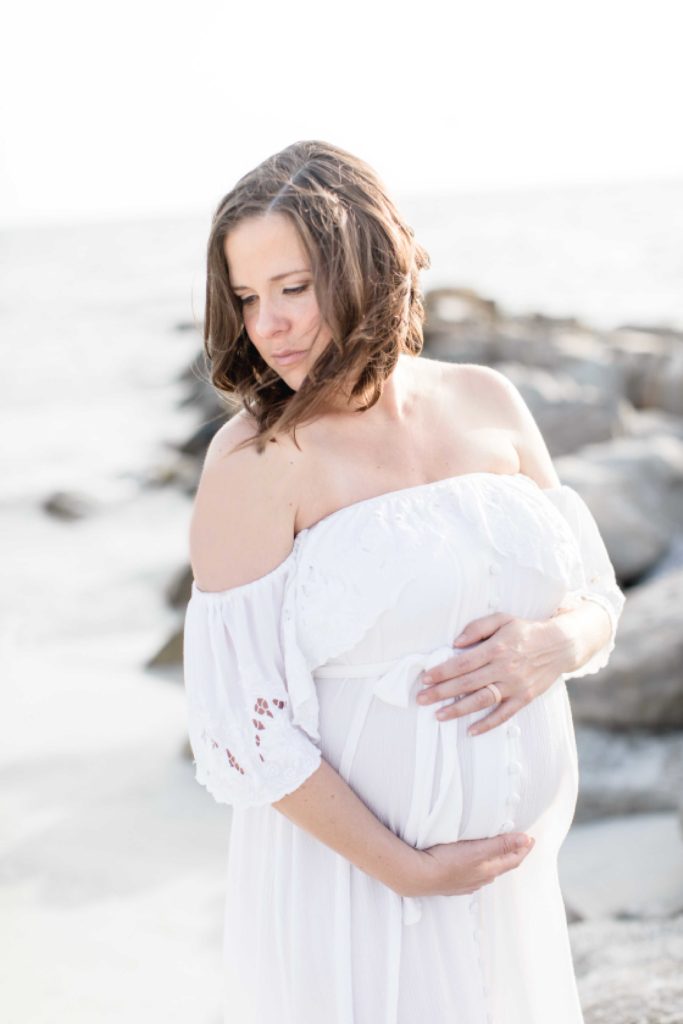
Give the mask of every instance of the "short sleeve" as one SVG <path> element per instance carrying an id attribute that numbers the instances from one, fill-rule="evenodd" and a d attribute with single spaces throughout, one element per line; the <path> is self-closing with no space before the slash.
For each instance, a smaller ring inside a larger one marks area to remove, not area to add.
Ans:
<path id="1" fill-rule="evenodd" d="M 580 584 L 566 595 L 570 605 L 573 600 L 590 600 L 600 605 L 608 615 L 610 622 L 610 634 L 606 643 L 586 662 L 576 670 L 564 674 L 565 679 L 576 678 L 595 673 L 606 665 L 614 648 L 618 624 L 625 602 L 625 596 L 617 583 L 614 569 L 596 521 L 584 499 L 569 485 L 563 484 L 557 487 L 544 489 L 544 493 L 567 521 L 577 542 L 580 553 Z"/>
<path id="2" fill-rule="evenodd" d="M 300 651 L 291 648 L 295 643 L 290 612 L 286 610 L 285 600 L 293 559 L 291 555 L 279 567 L 256 581 L 221 592 L 201 592 L 194 583 L 185 616 L 183 658 L 188 731 L 196 769 L 195 779 L 207 789 L 217 802 L 243 807 L 273 803 L 298 788 L 318 768 L 322 756 L 313 724 L 305 730 L 300 723 L 313 720 L 310 711 L 316 712 L 315 684 Z M 292 693 L 299 694 L 299 708 L 295 708 Z"/>

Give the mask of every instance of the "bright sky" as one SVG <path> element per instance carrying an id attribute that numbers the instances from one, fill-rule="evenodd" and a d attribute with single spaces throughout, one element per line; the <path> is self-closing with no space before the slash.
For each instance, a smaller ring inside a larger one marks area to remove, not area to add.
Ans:
<path id="1" fill-rule="evenodd" d="M 353 151 L 373 165 L 395 196 L 435 190 L 477 191 L 520 186 L 675 177 L 683 173 L 680 113 L 682 89 L 678 0 L 497 0 L 347 1 L 333 5 L 317 0 L 242 0 L 241 4 L 222 0 L 122 0 L 105 5 L 86 0 L 14 0 L 0 40 L 0 224 L 207 213 L 242 174 L 285 145 L 302 138 L 321 138 Z"/>

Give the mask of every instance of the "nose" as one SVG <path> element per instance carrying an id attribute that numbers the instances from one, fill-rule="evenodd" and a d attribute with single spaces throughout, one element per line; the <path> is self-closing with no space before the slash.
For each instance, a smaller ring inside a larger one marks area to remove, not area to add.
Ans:
<path id="1" fill-rule="evenodd" d="M 280 332 L 287 327 L 289 322 L 278 307 L 277 303 L 269 302 L 265 299 L 261 299 L 259 303 L 256 319 L 255 328 L 258 334 L 263 337 L 269 337 Z"/>

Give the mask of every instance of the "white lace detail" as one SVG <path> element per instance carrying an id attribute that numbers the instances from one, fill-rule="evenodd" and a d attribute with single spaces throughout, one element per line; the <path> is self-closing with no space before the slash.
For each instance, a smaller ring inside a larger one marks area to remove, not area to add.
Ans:
<path id="1" fill-rule="evenodd" d="M 188 729 L 196 767 L 196 778 L 218 801 L 244 807 L 272 803 L 299 787 L 320 764 L 321 750 L 292 720 L 291 705 L 279 636 L 284 585 L 294 561 L 289 562 L 255 583 L 218 593 L 203 593 L 194 586 L 185 621 L 184 670 L 188 717 Z"/>
<path id="2" fill-rule="evenodd" d="M 426 552 L 433 559 L 439 542 L 445 549 L 463 542 L 459 521 L 469 523 L 491 550 L 563 583 L 568 590 L 582 586 L 581 552 L 567 520 L 535 483 L 522 475 L 465 475 L 438 482 L 431 488 L 405 489 L 347 507 L 297 536 L 306 540 L 298 548 L 296 569 L 290 581 L 286 615 L 287 623 L 298 622 L 298 640 L 310 671 L 353 648 L 383 612 L 394 605 L 402 593 L 424 569 Z M 366 579 L 382 578 L 383 586 L 366 587 Z M 328 530 L 334 530 L 336 544 L 329 546 Z M 330 550 L 336 556 L 330 566 Z"/>
<path id="3" fill-rule="evenodd" d="M 321 752 L 302 742 L 297 743 L 296 734 L 285 725 L 270 730 L 267 737 L 259 730 L 266 729 L 265 723 L 251 719 L 256 731 L 253 738 L 258 750 L 259 768 L 255 771 L 252 759 L 242 745 L 242 741 L 248 741 L 248 734 L 233 733 L 229 741 L 216 739 L 217 731 L 215 718 L 195 710 L 192 746 L 194 755 L 195 777 L 217 801 L 235 806 L 255 806 L 276 801 L 297 789 L 318 766 L 321 759 Z M 258 697 L 257 702 L 262 709 L 259 713 L 268 714 L 268 701 Z M 286 704 L 273 698 L 273 707 L 283 710 Z"/>

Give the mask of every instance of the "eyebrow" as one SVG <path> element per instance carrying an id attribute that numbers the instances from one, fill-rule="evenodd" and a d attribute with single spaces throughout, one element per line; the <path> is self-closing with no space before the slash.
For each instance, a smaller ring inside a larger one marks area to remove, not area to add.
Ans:
<path id="1" fill-rule="evenodd" d="M 302 269 L 289 271 L 274 276 L 269 279 L 271 281 L 278 281 L 288 276 L 300 273 L 305 273 L 310 272 L 309 268 L 304 268 Z M 233 291 L 248 290 L 248 286 L 232 285 Z"/>

